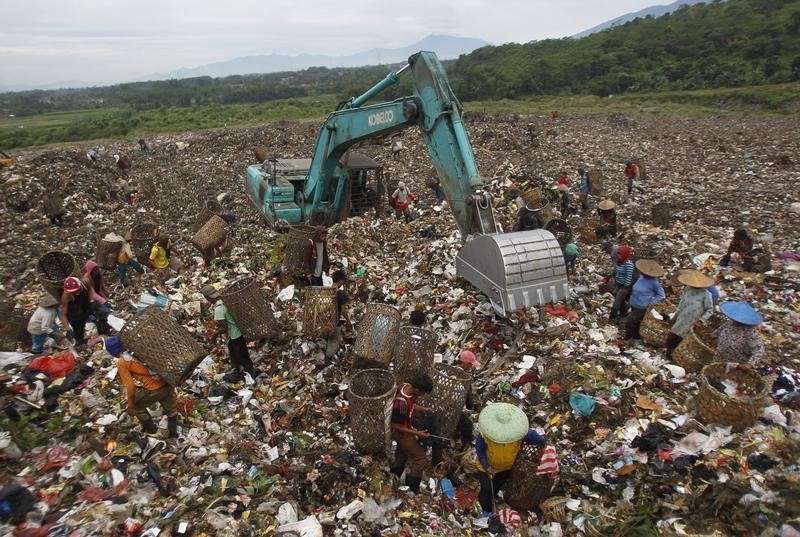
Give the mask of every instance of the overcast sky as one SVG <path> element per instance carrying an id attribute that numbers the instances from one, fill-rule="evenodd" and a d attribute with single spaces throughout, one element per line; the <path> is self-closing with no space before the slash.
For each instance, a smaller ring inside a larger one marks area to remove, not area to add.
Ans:
<path id="1" fill-rule="evenodd" d="M 656 0 L 407 0 L 395 2 L 376 0 L 124 0 L 0 0 L 0 87 L 39 85 L 76 80 L 99 84 L 136 80 L 147 75 L 258 54 L 314 54 L 347 55 L 379 47 L 396 48 L 410 45 L 431 34 L 478 38 L 497 44 L 568 36 L 618 16 L 663 2 Z"/>

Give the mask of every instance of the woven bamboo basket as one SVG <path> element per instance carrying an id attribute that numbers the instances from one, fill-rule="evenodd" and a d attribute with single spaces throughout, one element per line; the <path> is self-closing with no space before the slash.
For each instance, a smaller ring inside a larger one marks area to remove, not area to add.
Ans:
<path id="1" fill-rule="evenodd" d="M 550 201 L 545 193 L 540 188 L 536 188 L 527 191 L 522 194 L 523 199 L 528 210 L 534 212 L 538 212 L 544 221 L 550 221 L 553 217 L 553 209 L 550 205 Z"/>
<path id="2" fill-rule="evenodd" d="M 466 401 L 472 380 L 471 376 L 459 367 L 442 363 L 434 365 L 433 386 L 433 392 L 420 397 L 420 405 L 433 409 L 433 414 L 436 418 L 432 428 L 432 433 L 449 439 L 455 431 Z"/>
<path id="3" fill-rule="evenodd" d="M 695 373 L 701 371 L 703 367 L 711 362 L 715 353 L 716 343 L 713 333 L 715 327 L 712 323 L 698 330 L 692 329 L 689 333 L 674 350 L 672 354 L 672 359 L 687 371 Z"/>
<path id="4" fill-rule="evenodd" d="M 13 307 L 12 303 L 4 303 L 0 309 L 0 351 L 9 352 L 15 351 L 19 348 L 24 348 L 32 343 L 30 334 L 26 329 L 32 313 L 22 309 Z"/>
<path id="5" fill-rule="evenodd" d="M 304 293 L 303 316 L 302 320 L 303 326 L 303 336 L 310 338 L 321 338 L 330 336 L 334 331 L 338 320 L 338 316 L 336 296 L 337 290 L 329 287 L 325 287 L 312 286 L 304 289 Z"/>
<path id="6" fill-rule="evenodd" d="M 66 276 L 79 276 L 79 267 L 77 261 L 69 253 L 60 251 L 52 251 L 44 254 L 39 260 L 37 264 L 37 268 L 40 281 L 45 290 L 57 299 L 60 300 L 63 289 L 63 283 Z"/>
<path id="7" fill-rule="evenodd" d="M 591 188 L 590 193 L 594 196 L 598 196 L 602 195 L 604 186 L 606 179 L 604 175 L 600 170 L 595 169 L 593 170 L 589 170 L 589 175 L 591 182 Z"/>
<path id="8" fill-rule="evenodd" d="M 197 232 L 214 216 L 221 216 L 224 211 L 220 203 L 215 199 L 204 199 L 200 210 L 197 215 L 191 231 Z"/>
<path id="9" fill-rule="evenodd" d="M 355 447 L 362 454 L 388 454 L 391 444 L 391 431 L 390 422 L 392 405 L 396 389 L 394 375 L 389 371 L 382 369 L 365 369 L 353 375 L 350 381 L 348 390 L 349 412 L 350 423 Z"/>
<path id="10" fill-rule="evenodd" d="M 771 262 L 771 256 L 769 252 L 762 249 L 759 251 L 755 251 L 742 257 L 743 271 L 761 273 L 769 271 L 772 267 Z"/>
<path id="11" fill-rule="evenodd" d="M 670 330 L 671 326 L 667 321 L 660 321 L 654 317 L 649 308 L 643 319 L 640 328 L 640 333 L 642 341 L 648 345 L 657 348 L 662 348 L 666 346 L 666 340 Z M 654 308 L 662 315 L 669 312 L 669 308 L 666 305 L 660 304 Z"/>
<path id="12" fill-rule="evenodd" d="M 664 228 L 671 228 L 674 217 L 674 210 L 672 206 L 665 204 L 661 204 L 654 206 L 651 210 L 651 221 L 653 226 Z"/>
<path id="13" fill-rule="evenodd" d="M 284 252 L 283 270 L 291 273 L 304 270 L 304 255 L 309 242 L 313 237 L 315 230 L 314 226 L 302 225 L 297 225 L 290 228 L 286 245 Z"/>
<path id="14" fill-rule="evenodd" d="M 227 231 L 227 223 L 220 216 L 212 215 L 210 219 L 195 233 L 191 240 L 192 245 L 196 247 L 202 254 L 219 244 L 225 238 Z"/>
<path id="15" fill-rule="evenodd" d="M 144 222 L 138 224 L 132 228 L 130 245 L 135 257 L 142 263 L 147 263 L 150 253 L 152 247 L 158 232 L 158 228 L 153 222 Z"/>
<path id="16" fill-rule="evenodd" d="M 247 340 L 253 341 L 265 338 L 276 338 L 280 329 L 269 302 L 267 295 L 257 284 L 256 280 L 252 277 L 248 276 L 235 281 L 221 291 L 220 296 L 228 311 Z"/>
<path id="17" fill-rule="evenodd" d="M 772 382 L 769 377 L 762 378 L 760 374 L 754 370 L 736 367 L 732 367 L 728 371 L 728 364 L 721 362 L 712 362 L 704 367 L 701 373 L 697 400 L 698 410 L 698 416 L 704 423 L 717 423 L 732 427 L 733 432 L 740 432 L 755 423 L 768 397 Z M 712 386 L 710 382 L 719 382 L 725 380 L 738 384 L 738 391 L 752 394 L 744 397 L 736 397 L 725 394 Z"/>
<path id="18" fill-rule="evenodd" d="M 384 367 L 388 367 L 397 341 L 401 315 L 397 308 L 390 305 L 378 303 L 371 303 L 366 306 L 364 314 L 357 327 L 357 336 L 353 348 L 354 354 L 360 359 L 379 364 Z"/>
<path id="19" fill-rule="evenodd" d="M 133 353 L 135 357 L 172 386 L 177 386 L 187 379 L 206 354 L 202 346 L 194 340 L 185 328 L 169 317 L 168 313 L 155 306 L 149 306 L 128 321 L 119 333 L 119 337 L 126 349 Z"/>
<path id="20" fill-rule="evenodd" d="M 540 503 L 540 507 L 547 522 L 563 523 L 566 519 L 566 504 L 570 497 L 558 496 L 553 496 Z"/>
<path id="21" fill-rule="evenodd" d="M 561 247 L 565 246 L 572 240 L 572 231 L 570 225 L 565 220 L 556 218 L 551 220 L 545 225 L 545 229 L 553 234 Z"/>
<path id="22" fill-rule="evenodd" d="M 95 256 L 97 264 L 103 269 L 112 270 L 116 267 L 119 254 L 122 245 L 122 241 L 112 241 L 104 240 L 98 233 L 97 241 L 96 256 Z"/>
<path id="23" fill-rule="evenodd" d="M 547 475 L 541 475 L 536 473 L 541 457 L 541 450 L 538 446 L 522 442 L 509 478 L 505 487 L 504 497 L 509 505 L 516 509 L 525 510 L 532 510 L 539 506 L 550 496 L 555 485 L 555 480 Z"/>
<path id="24" fill-rule="evenodd" d="M 433 374 L 433 364 L 436 341 L 436 335 L 430 330 L 414 326 L 407 325 L 400 328 L 393 358 L 395 376 L 398 383 L 408 382 L 416 376 L 422 374 Z"/>

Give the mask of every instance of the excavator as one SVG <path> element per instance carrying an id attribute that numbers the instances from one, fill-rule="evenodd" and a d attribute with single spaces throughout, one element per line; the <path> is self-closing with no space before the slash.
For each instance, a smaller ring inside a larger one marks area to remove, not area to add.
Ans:
<path id="1" fill-rule="evenodd" d="M 270 226 L 282 221 L 294 224 L 330 225 L 349 216 L 353 198 L 361 195 L 380 203 L 385 196 L 380 180 L 375 190 L 366 174 L 375 167 L 363 164 L 365 157 L 355 158 L 347 152 L 354 145 L 373 137 L 390 135 L 413 126 L 419 129 L 464 243 L 456 258 L 456 272 L 488 296 L 497 314 L 504 317 L 522 308 L 539 307 L 565 299 L 569 292 L 562 250 L 554 235 L 542 229 L 502 234 L 495 220 L 492 196 L 485 190 L 462 119 L 461 106 L 450 86 L 444 69 L 434 52 L 420 51 L 410 57 L 406 65 L 388 75 L 361 95 L 347 100 L 328 116 L 318 132 L 312 159 L 271 159 L 247 168 L 247 195 Z M 384 103 L 366 104 L 374 97 L 397 82 L 405 70 L 411 73 L 413 94 Z M 356 167 L 347 165 L 353 161 L 360 162 Z"/>

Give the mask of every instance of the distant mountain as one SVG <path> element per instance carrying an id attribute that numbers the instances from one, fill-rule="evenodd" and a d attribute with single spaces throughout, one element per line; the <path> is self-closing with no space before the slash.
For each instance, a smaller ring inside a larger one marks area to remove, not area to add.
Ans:
<path id="1" fill-rule="evenodd" d="M 62 81 L 44 84 L 18 84 L 6 85 L 0 84 L 0 93 L 11 92 L 35 90 L 54 90 L 68 88 L 82 88 L 98 85 L 95 83 L 91 83 L 80 80 L 65 80 L 67 81 Z"/>
<path id="2" fill-rule="evenodd" d="M 648 16 L 657 17 L 665 14 L 674 12 L 683 5 L 693 5 L 697 4 L 708 3 L 710 0 L 678 0 L 668 5 L 655 5 L 636 12 L 626 14 L 598 25 L 574 35 L 572 37 L 577 39 L 617 26 L 624 24 L 637 18 L 644 18 Z"/>
<path id="3" fill-rule="evenodd" d="M 347 56 L 337 56 L 302 54 L 293 56 L 273 54 L 242 57 L 192 68 L 181 68 L 164 75 L 154 75 L 154 78 L 187 78 L 203 76 L 222 77 L 231 75 L 265 73 L 302 70 L 311 67 L 358 67 L 372 65 L 389 64 L 403 62 L 412 54 L 421 50 L 433 51 L 442 59 L 453 59 L 489 44 L 481 39 L 456 37 L 443 35 L 431 35 L 416 43 L 405 47 L 394 49 L 378 48 Z"/>

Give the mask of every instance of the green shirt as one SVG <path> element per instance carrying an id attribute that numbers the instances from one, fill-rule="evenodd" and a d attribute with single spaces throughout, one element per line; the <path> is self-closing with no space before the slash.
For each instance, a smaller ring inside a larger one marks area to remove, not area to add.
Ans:
<path id="1" fill-rule="evenodd" d="M 237 339 L 242 337 L 242 333 L 235 321 L 222 301 L 220 300 L 215 303 L 213 317 L 215 321 L 219 321 L 223 320 L 227 322 L 228 330 L 228 339 Z"/>

